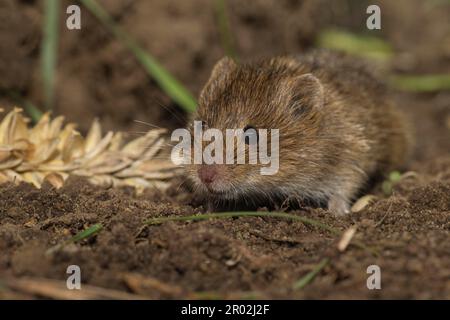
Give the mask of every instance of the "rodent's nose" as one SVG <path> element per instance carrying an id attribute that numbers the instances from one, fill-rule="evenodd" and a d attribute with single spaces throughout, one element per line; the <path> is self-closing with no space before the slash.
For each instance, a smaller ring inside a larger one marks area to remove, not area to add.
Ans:
<path id="1" fill-rule="evenodd" d="M 215 166 L 211 165 L 202 165 L 198 170 L 198 175 L 201 181 L 205 184 L 211 184 L 216 179 L 217 175 L 217 169 Z"/>

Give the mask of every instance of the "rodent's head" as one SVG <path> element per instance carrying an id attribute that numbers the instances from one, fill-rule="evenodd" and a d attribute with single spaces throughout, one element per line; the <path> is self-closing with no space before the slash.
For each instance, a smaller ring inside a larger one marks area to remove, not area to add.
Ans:
<path id="1" fill-rule="evenodd" d="M 279 129 L 279 168 L 275 175 L 262 175 L 260 169 L 268 165 L 259 164 L 222 164 L 192 164 L 187 166 L 188 173 L 197 188 L 207 194 L 215 195 L 225 198 L 236 198 L 243 195 L 254 194 L 270 194 L 281 191 L 294 173 L 302 177 L 302 170 L 314 170 L 315 137 L 320 134 L 321 112 L 324 102 L 324 89 L 318 78 L 304 70 L 295 60 L 288 58 L 278 58 L 262 61 L 258 63 L 238 65 L 229 58 L 223 58 L 216 64 L 208 81 L 200 95 L 198 108 L 193 119 L 202 122 L 204 129 L 213 128 L 221 130 L 225 139 L 225 129 L 268 129 L 267 138 L 270 144 L 267 148 L 269 155 L 271 151 L 270 135 L 271 129 Z"/>

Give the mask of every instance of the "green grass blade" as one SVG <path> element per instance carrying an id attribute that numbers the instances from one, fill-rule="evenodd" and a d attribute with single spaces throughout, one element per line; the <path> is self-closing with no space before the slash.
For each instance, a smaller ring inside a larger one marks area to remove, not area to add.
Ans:
<path id="1" fill-rule="evenodd" d="M 336 235 L 340 235 L 340 231 L 316 220 L 292 214 L 285 213 L 281 212 L 262 212 L 244 211 L 242 212 L 229 212 L 213 213 L 196 215 L 186 216 L 159 217 L 150 219 L 145 222 L 147 224 L 159 224 L 170 221 L 193 221 L 215 219 L 237 217 L 269 217 L 282 218 L 301 222 L 308 225 L 317 227 Z"/>
<path id="2" fill-rule="evenodd" d="M 321 260 L 321 261 L 317 266 L 303 277 L 301 279 L 294 283 L 293 288 L 295 290 L 299 290 L 303 288 L 311 282 L 321 271 L 329 262 L 329 258 L 325 258 Z"/>
<path id="3" fill-rule="evenodd" d="M 95 224 L 90 227 L 80 232 L 68 240 L 67 239 L 67 243 L 73 243 L 78 242 L 82 240 L 90 237 L 99 232 L 103 228 L 102 224 Z"/>
<path id="4" fill-rule="evenodd" d="M 389 44 L 382 39 L 377 37 L 354 34 L 345 31 L 334 29 L 329 29 L 321 32 L 316 41 L 318 46 L 324 48 L 333 49 L 346 52 L 350 54 L 361 56 L 374 59 L 381 61 L 387 61 L 393 56 L 393 50 Z"/>
<path id="5" fill-rule="evenodd" d="M 48 255 L 53 253 L 67 245 L 71 243 L 75 243 L 88 238 L 96 234 L 102 230 L 104 225 L 100 224 L 94 224 L 88 228 L 78 233 L 74 236 L 67 240 L 48 249 L 46 253 Z"/>
<path id="6" fill-rule="evenodd" d="M 391 76 L 390 81 L 391 85 L 396 88 L 402 90 L 406 91 L 421 92 L 430 92 L 444 90 L 450 90 L 450 74 L 431 74 L 429 75 L 397 75 Z"/>
<path id="7" fill-rule="evenodd" d="M 147 72 L 158 84 L 164 92 L 168 95 L 187 112 L 194 112 L 197 104 L 195 99 L 188 90 L 171 75 L 163 66 L 158 63 L 156 59 L 138 45 L 135 40 L 130 37 L 121 27 L 117 25 L 109 14 L 94 0 L 80 0 L 86 8 L 106 26 L 114 36 L 126 46 L 135 56 Z"/>
<path id="8" fill-rule="evenodd" d="M 307 225 L 314 226 L 329 232 L 334 235 L 341 236 L 341 231 L 316 220 L 309 218 L 282 212 L 267 212 L 245 211 L 241 212 L 229 212 L 213 213 L 184 216 L 178 216 L 160 217 L 148 219 L 144 223 L 148 225 L 156 225 L 171 221 L 197 221 L 213 219 L 219 219 L 237 217 L 270 217 L 281 218 L 290 220 L 299 221 Z M 361 242 L 356 240 L 353 240 L 352 244 L 361 249 L 368 251 L 378 257 L 379 251 L 367 246 Z"/>
<path id="9" fill-rule="evenodd" d="M 53 108 L 54 100 L 55 72 L 57 60 L 58 33 L 58 18 L 60 2 L 59 0 L 45 0 L 44 7 L 45 12 L 44 14 L 43 35 L 41 51 L 41 68 L 46 109 L 50 110 Z"/>
<path id="10" fill-rule="evenodd" d="M 231 30 L 230 29 L 229 21 L 228 17 L 226 4 L 226 0 L 215 0 L 215 7 L 217 16 L 218 24 L 222 46 L 227 56 L 228 56 L 237 61 L 237 55 L 234 46 L 234 42 Z"/>
<path id="11" fill-rule="evenodd" d="M 23 107 L 34 123 L 37 123 L 43 114 L 40 109 L 36 106 L 30 101 L 21 96 L 20 94 L 13 90 L 7 90 L 5 91 L 1 91 L 1 93 L 5 93 L 5 95 L 11 98 L 18 106 Z"/>
<path id="12" fill-rule="evenodd" d="M 26 112 L 30 117 L 33 122 L 33 123 L 37 123 L 42 116 L 43 114 L 32 102 L 26 99 L 23 99 L 23 101 L 20 105 L 24 108 Z"/>

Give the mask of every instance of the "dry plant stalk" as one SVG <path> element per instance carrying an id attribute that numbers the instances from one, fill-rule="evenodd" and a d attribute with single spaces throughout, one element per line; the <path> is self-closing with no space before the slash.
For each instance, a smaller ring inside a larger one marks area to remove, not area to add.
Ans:
<path id="1" fill-rule="evenodd" d="M 339 242 L 338 243 L 338 249 L 340 252 L 344 252 L 350 243 L 350 242 L 355 234 L 357 229 L 356 226 L 351 226 L 344 232 Z"/>
<path id="2" fill-rule="evenodd" d="M 61 187 L 70 174 L 85 177 L 92 183 L 111 187 L 132 186 L 140 193 L 147 188 L 155 187 L 161 189 L 167 188 L 169 184 L 168 180 L 176 176 L 179 172 L 175 165 L 170 161 L 170 157 L 160 158 L 164 141 L 163 135 L 164 129 L 150 130 L 144 135 L 126 143 L 122 133 L 108 132 L 104 137 L 98 120 L 94 121 L 86 137 L 75 130 L 76 125 L 72 123 L 63 125 L 64 117 L 58 116 L 52 120 L 47 112 L 33 128 L 28 127 L 29 119 L 23 116 L 22 109 L 16 108 L 6 115 L 0 123 L 0 184 L 10 181 L 19 182 L 23 181 L 31 183 L 40 189 L 43 182 L 47 181 L 57 188 Z"/>

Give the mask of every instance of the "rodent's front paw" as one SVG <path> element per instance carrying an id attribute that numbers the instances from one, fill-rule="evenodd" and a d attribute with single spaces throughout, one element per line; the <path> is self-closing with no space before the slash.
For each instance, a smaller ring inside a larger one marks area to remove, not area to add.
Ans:
<path id="1" fill-rule="evenodd" d="M 341 197 L 335 196 L 333 196 L 329 199 L 328 204 L 328 210 L 337 216 L 342 216 L 349 213 L 350 212 L 350 208 L 348 202 L 349 201 L 347 201 Z"/>
<path id="2" fill-rule="evenodd" d="M 206 208 L 206 212 L 208 213 L 212 213 L 216 211 L 217 209 L 215 205 L 212 201 L 207 201 L 205 206 Z"/>

